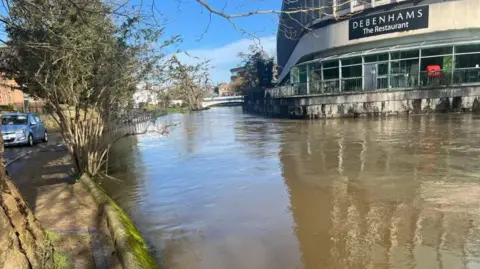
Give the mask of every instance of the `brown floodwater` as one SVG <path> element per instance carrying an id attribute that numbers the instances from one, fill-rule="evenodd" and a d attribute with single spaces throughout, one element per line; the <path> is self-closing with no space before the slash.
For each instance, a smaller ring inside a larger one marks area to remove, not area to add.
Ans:
<path id="1" fill-rule="evenodd" d="M 323 121 L 301 121 L 272 119 L 243 114 L 240 107 L 222 107 L 191 114 L 167 116 L 159 119 L 158 123 L 178 123 L 165 138 L 153 133 L 122 141 L 110 155 L 112 175 L 122 180 L 105 182 L 106 189 L 133 219 L 152 248 L 160 264 L 172 269 L 201 269 L 361 268 L 480 268 L 480 115 L 403 116 L 383 118 L 335 119 Z"/>

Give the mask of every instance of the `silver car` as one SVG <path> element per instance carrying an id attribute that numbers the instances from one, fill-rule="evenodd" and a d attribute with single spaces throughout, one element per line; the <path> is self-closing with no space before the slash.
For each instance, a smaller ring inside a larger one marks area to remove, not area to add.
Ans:
<path id="1" fill-rule="evenodd" d="M 47 130 L 42 122 L 38 116 L 30 113 L 7 113 L 2 116 L 2 125 L 1 129 L 4 142 L 5 146 L 12 145 L 24 145 L 33 146 L 35 142 L 40 141 L 48 142 L 48 135 Z"/>

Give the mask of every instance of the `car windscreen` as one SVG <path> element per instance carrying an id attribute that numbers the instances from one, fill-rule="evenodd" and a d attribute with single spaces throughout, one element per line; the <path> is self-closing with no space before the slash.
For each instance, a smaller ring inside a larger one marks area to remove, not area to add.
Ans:
<path id="1" fill-rule="evenodd" d="M 3 116 L 2 117 L 2 125 L 24 125 L 28 123 L 27 117 L 22 115 L 5 115 Z"/>

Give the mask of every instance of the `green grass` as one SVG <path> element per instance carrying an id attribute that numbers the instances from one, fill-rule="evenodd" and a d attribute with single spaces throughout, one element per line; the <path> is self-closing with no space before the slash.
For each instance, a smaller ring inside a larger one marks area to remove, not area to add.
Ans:
<path id="1" fill-rule="evenodd" d="M 188 111 L 188 109 L 186 108 L 179 107 L 175 108 L 168 108 L 166 109 L 167 113 L 184 113 Z"/>
<path id="2" fill-rule="evenodd" d="M 68 255 L 61 253 L 60 254 L 57 250 L 54 254 L 54 261 L 55 269 L 67 269 L 72 268 L 71 263 L 71 261 Z"/>
<path id="3" fill-rule="evenodd" d="M 46 234 L 49 240 L 53 243 L 54 243 L 60 240 L 61 239 L 61 235 L 58 234 L 50 231 L 46 231 Z"/>
<path id="4" fill-rule="evenodd" d="M 169 114 L 180 113 L 184 113 L 188 111 L 188 109 L 184 108 L 168 108 L 164 109 L 153 110 L 151 111 L 155 111 L 155 117 L 165 116 L 165 115 Z M 148 109 L 147 110 L 148 112 Z"/>
<path id="5" fill-rule="evenodd" d="M 72 264 L 71 259 L 69 255 L 61 252 L 57 249 L 54 253 L 54 269 L 67 269 L 72 268 Z M 55 245 L 55 243 L 60 241 L 62 239 L 62 235 L 50 231 L 46 231 L 47 238 Z"/>
<path id="6" fill-rule="evenodd" d="M 160 113 L 184 113 L 188 111 L 188 109 L 187 108 L 179 107 L 173 107 L 169 108 L 142 108 L 146 111 L 154 111 Z"/>
<path id="7" fill-rule="evenodd" d="M 165 110 L 156 110 L 154 114 L 155 119 L 156 118 L 162 116 L 164 116 L 168 114 Z"/>

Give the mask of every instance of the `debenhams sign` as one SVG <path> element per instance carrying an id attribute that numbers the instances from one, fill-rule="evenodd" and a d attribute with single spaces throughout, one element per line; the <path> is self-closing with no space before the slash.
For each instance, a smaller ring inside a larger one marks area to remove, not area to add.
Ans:
<path id="1" fill-rule="evenodd" d="M 422 6 L 388 12 L 353 19 L 349 21 L 349 40 L 357 39 L 366 37 L 373 36 L 395 32 L 406 31 L 425 28 L 428 28 L 429 6 Z"/>

